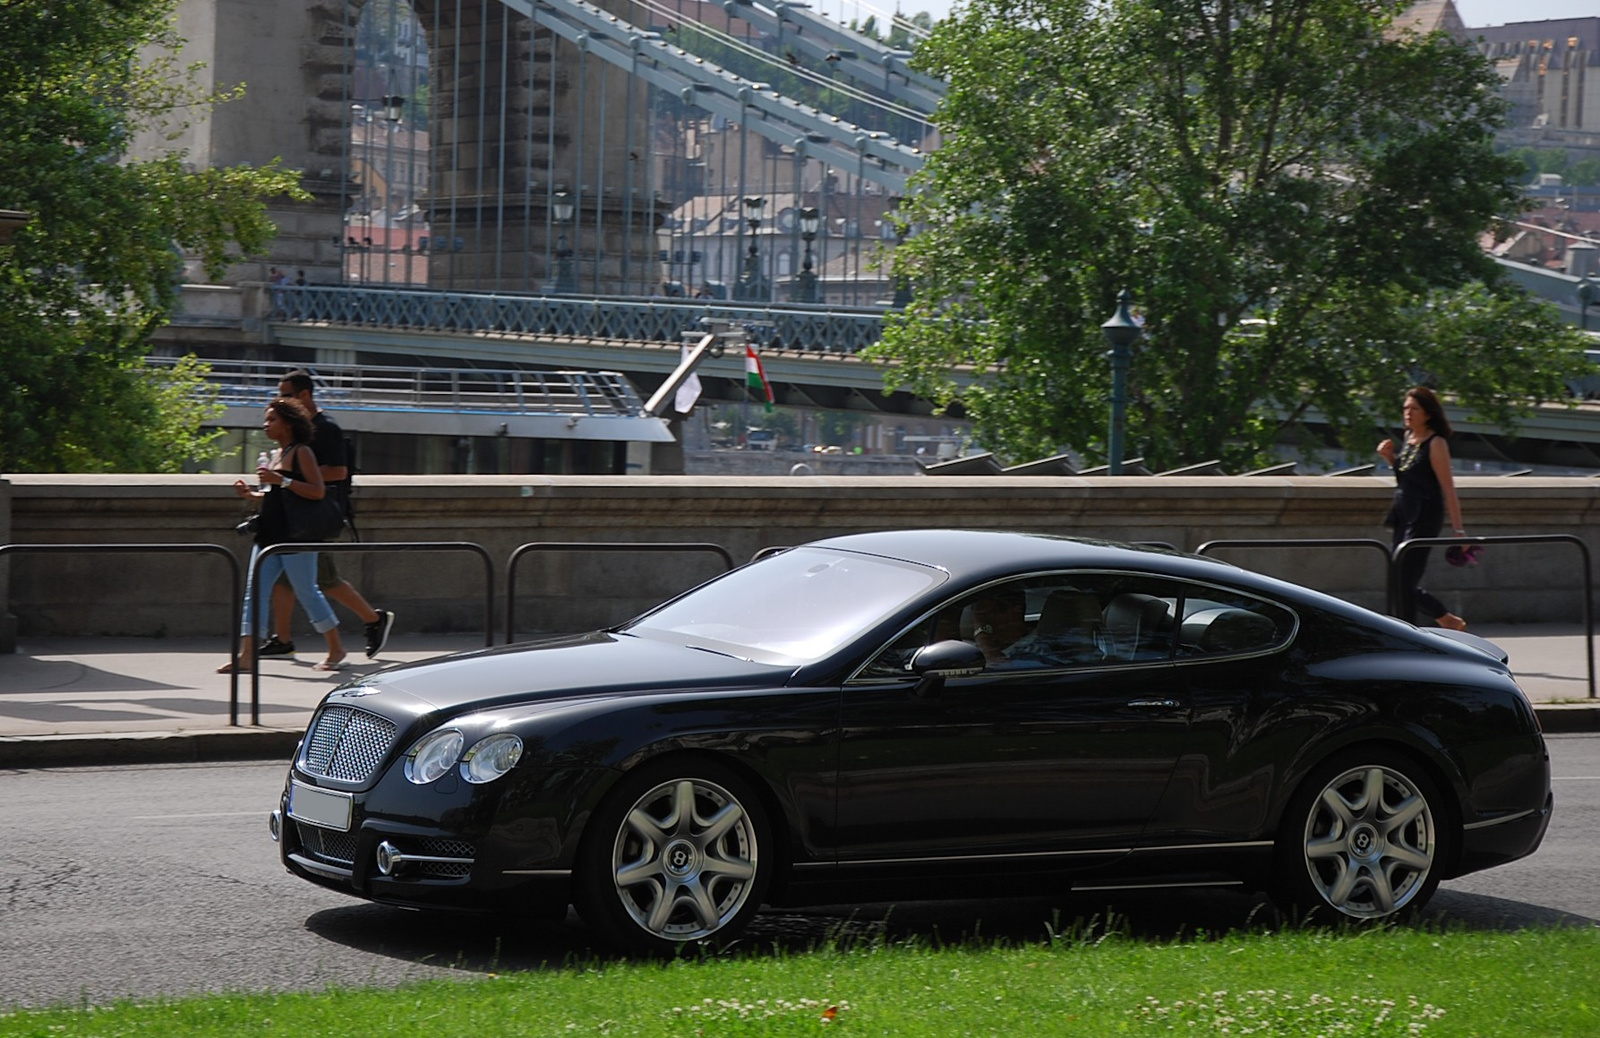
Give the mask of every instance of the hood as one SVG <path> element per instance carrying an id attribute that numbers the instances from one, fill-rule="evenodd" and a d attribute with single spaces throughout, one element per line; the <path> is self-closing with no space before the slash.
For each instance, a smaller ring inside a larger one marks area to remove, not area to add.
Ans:
<path id="1" fill-rule="evenodd" d="M 704 650 L 634 636 L 601 631 L 440 657 L 390 668 L 350 683 L 343 688 L 402 693 L 434 709 L 452 712 L 507 704 L 678 687 L 731 688 L 783 685 L 793 669 L 760 664 Z M 330 693 L 330 698 L 340 695 L 342 689 Z"/>

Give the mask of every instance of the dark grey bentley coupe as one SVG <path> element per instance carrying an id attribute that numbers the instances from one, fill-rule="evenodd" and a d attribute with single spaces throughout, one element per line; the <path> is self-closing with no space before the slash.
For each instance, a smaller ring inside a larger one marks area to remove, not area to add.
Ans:
<path id="1" fill-rule="evenodd" d="M 929 530 L 840 536 L 785 550 L 723 575 L 616 628 L 403 665 L 335 688 L 318 708 L 297 752 L 272 826 L 285 866 L 304 879 L 381 903 L 552 915 L 573 904 L 591 926 L 622 948 L 653 953 L 733 936 L 763 904 L 831 903 L 1160 886 L 1245 885 L 1324 918 L 1380 918 L 1422 906 L 1441 880 L 1527 856 L 1539 846 L 1553 809 L 1548 756 L 1534 713 L 1497 649 L 1481 639 L 1413 627 L 1321 594 L 1209 559 L 1150 549 L 1013 533 Z"/>

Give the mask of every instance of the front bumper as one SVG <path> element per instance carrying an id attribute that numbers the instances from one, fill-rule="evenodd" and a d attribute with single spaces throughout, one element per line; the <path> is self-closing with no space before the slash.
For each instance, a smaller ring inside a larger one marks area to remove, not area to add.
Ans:
<path id="1" fill-rule="evenodd" d="M 350 792 L 349 827 L 317 823 L 290 812 L 292 783 L 313 784 L 314 778 L 292 771 L 273 820 L 281 861 L 291 873 L 316 884 L 379 903 L 493 912 L 512 907 L 538 913 L 559 913 L 570 903 L 571 867 L 577 832 L 575 807 L 582 769 L 560 773 L 507 776 L 508 782 L 477 786 L 446 780 L 421 788 L 398 776 L 385 776 L 372 790 Z"/>

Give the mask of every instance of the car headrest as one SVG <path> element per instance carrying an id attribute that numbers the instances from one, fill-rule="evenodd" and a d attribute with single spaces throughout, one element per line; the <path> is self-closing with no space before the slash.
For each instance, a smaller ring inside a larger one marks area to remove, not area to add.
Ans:
<path id="1" fill-rule="evenodd" d="M 1151 595 L 1136 593 L 1127 593 L 1116 596 L 1106 607 L 1105 618 L 1107 625 L 1121 631 L 1156 630 L 1169 619 L 1168 607 L 1166 602 Z"/>
<path id="2" fill-rule="evenodd" d="M 1093 593 L 1073 590 L 1058 590 L 1050 593 L 1043 604 L 1036 628 L 1038 637 L 1052 639 L 1093 632 L 1101 626 L 1102 616 L 1098 598 Z"/>

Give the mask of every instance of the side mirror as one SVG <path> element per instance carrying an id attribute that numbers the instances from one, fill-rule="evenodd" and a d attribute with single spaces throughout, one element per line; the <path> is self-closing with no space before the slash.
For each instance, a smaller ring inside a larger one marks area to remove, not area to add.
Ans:
<path id="1" fill-rule="evenodd" d="M 985 670 L 986 662 L 982 651 L 972 643 L 956 640 L 946 640 L 925 646 L 914 655 L 907 668 L 920 679 L 910 692 L 914 698 L 934 698 L 941 692 L 948 678 L 975 676 Z"/>
<path id="2" fill-rule="evenodd" d="M 973 643 L 957 640 L 947 640 L 934 643 L 923 648 L 914 655 L 909 666 L 910 671 L 920 677 L 952 678 L 973 676 L 985 670 L 986 662 L 983 652 Z"/>

